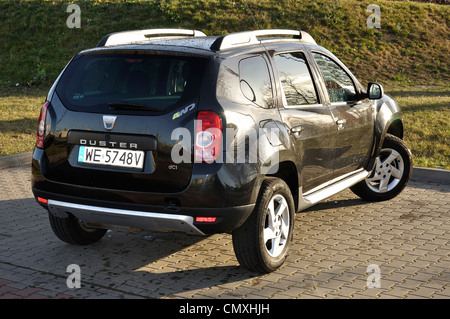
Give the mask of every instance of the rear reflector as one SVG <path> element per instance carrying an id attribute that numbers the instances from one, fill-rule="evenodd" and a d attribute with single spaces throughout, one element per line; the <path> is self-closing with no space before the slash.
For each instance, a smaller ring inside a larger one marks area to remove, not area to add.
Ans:
<path id="1" fill-rule="evenodd" d="M 40 197 L 37 197 L 37 201 L 44 204 L 48 204 L 48 200 Z"/>
<path id="2" fill-rule="evenodd" d="M 196 217 L 195 220 L 196 222 L 207 223 L 213 223 L 215 222 L 217 218 L 215 217 Z"/>

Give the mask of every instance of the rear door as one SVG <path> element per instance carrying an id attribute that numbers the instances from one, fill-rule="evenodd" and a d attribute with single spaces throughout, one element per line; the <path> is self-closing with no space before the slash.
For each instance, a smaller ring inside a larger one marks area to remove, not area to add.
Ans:
<path id="1" fill-rule="evenodd" d="M 47 158 L 45 177 L 60 182 L 90 187 L 149 192 L 179 192 L 190 183 L 193 165 L 192 160 L 174 165 L 171 154 L 174 145 L 184 138 L 190 140 L 182 145 L 193 145 L 194 122 L 200 97 L 200 90 L 203 71 L 207 62 L 204 58 L 156 54 L 131 53 L 121 54 L 117 52 L 109 54 L 82 54 L 76 57 L 64 72 L 56 88 L 56 92 L 51 101 L 52 133 L 45 147 Z M 181 127 L 191 134 L 178 136 L 172 141 L 172 131 Z M 178 149 L 179 152 L 192 152 L 192 149 Z"/>
<path id="2" fill-rule="evenodd" d="M 369 160 L 373 144 L 374 124 L 374 114 L 373 101 L 359 98 L 360 94 L 354 78 L 349 71 L 337 58 L 325 52 L 313 51 L 312 55 L 320 71 L 327 94 L 329 99 L 331 111 L 335 121 L 336 143 L 336 158 L 334 166 L 334 178 L 354 171 L 361 168 L 365 168 Z"/>
<path id="3" fill-rule="evenodd" d="M 303 192 L 306 192 L 329 180 L 333 172 L 334 161 L 335 127 L 333 117 L 328 107 L 324 105 L 313 79 L 313 75 L 308 65 L 304 51 L 291 51 L 273 55 L 278 75 L 282 106 L 280 112 L 283 122 L 288 125 L 295 150 L 301 173 Z"/>

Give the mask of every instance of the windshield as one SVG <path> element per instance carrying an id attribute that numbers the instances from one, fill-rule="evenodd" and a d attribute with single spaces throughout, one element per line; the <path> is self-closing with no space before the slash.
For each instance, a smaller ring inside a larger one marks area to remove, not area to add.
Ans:
<path id="1" fill-rule="evenodd" d="M 60 80 L 56 89 L 58 95 L 67 108 L 77 111 L 94 112 L 104 112 L 122 106 L 130 109 L 134 106 L 138 109 L 145 110 L 146 106 L 149 111 L 164 111 L 191 101 L 198 98 L 202 71 L 205 61 L 200 58 L 174 56 L 122 54 L 89 54 L 76 56 L 66 70 Z"/>

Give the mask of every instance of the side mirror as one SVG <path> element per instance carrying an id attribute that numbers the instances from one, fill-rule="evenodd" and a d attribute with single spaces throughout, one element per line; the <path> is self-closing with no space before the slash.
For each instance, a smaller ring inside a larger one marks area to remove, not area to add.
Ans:
<path id="1" fill-rule="evenodd" d="M 369 82 L 368 85 L 367 90 L 368 98 L 372 100 L 382 98 L 384 94 L 384 91 L 382 85 L 377 83 L 371 82 Z"/>

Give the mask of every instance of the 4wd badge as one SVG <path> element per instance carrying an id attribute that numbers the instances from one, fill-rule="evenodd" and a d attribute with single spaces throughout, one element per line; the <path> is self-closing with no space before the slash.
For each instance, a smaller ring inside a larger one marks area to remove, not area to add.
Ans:
<path id="1" fill-rule="evenodd" d="M 187 113 L 195 108 L 195 103 L 193 103 L 189 105 L 180 111 L 179 111 L 173 115 L 172 120 L 173 120 Z"/>

